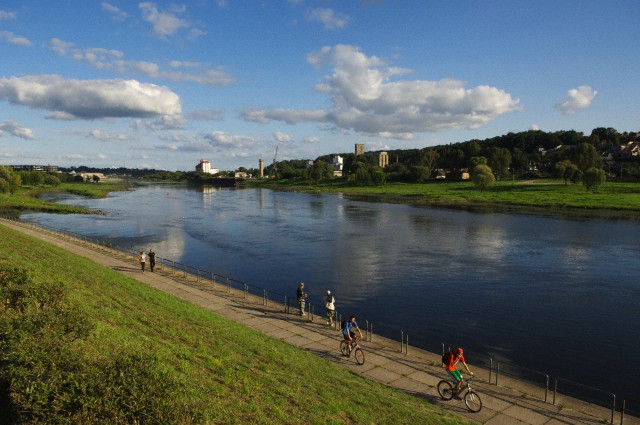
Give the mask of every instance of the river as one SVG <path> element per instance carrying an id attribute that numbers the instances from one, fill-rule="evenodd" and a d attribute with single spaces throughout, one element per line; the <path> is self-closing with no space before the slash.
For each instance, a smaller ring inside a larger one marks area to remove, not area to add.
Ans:
<path id="1" fill-rule="evenodd" d="M 335 194 L 284 193 L 265 189 L 193 188 L 177 185 L 144 185 L 132 191 L 113 193 L 103 200 L 56 195 L 58 201 L 103 210 L 106 215 L 58 215 L 38 213 L 22 213 L 23 220 L 100 239 L 122 247 L 153 248 L 159 256 L 227 276 L 282 294 L 294 295 L 298 283 L 304 281 L 312 302 L 318 304 L 328 288 L 335 295 L 338 310 L 374 322 L 374 330 L 400 341 L 401 331 L 410 336 L 410 344 L 439 353 L 442 344 L 464 347 L 469 364 L 486 364 L 488 358 L 550 374 L 552 379 L 559 377 L 623 396 L 640 397 L 632 376 L 637 376 L 633 365 L 640 352 L 640 222 L 633 220 L 573 218 L 520 214 L 476 212 L 362 201 Z"/>

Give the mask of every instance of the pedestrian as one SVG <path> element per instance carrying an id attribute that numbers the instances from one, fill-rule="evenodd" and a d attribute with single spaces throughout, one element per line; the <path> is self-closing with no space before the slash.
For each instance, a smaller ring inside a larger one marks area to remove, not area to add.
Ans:
<path id="1" fill-rule="evenodd" d="M 304 316 L 305 312 L 305 299 L 307 298 L 307 294 L 304 290 L 305 285 L 302 281 L 297 289 L 297 301 L 299 305 L 300 312 L 300 316 Z"/>
<path id="2" fill-rule="evenodd" d="M 151 272 L 155 271 L 154 270 L 156 257 L 155 251 L 154 253 L 153 249 L 150 249 L 148 254 L 149 260 L 149 264 Z"/>
<path id="3" fill-rule="evenodd" d="M 326 293 L 325 305 L 327 314 L 327 325 L 332 326 L 333 324 L 333 319 L 335 308 L 335 304 L 334 306 L 335 301 L 334 297 L 332 295 L 330 290 L 327 290 Z"/>
<path id="4" fill-rule="evenodd" d="M 140 264 L 142 272 L 144 273 L 145 269 L 146 257 L 144 251 L 140 251 L 140 256 L 139 254 L 138 260 Z"/>

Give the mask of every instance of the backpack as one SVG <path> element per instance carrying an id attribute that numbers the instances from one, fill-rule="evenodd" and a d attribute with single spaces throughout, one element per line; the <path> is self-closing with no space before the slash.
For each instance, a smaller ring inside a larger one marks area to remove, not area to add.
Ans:
<path id="1" fill-rule="evenodd" d="M 347 323 L 347 320 L 342 320 L 340 326 L 341 324 L 341 330 L 345 330 L 344 329 Z"/>
<path id="2" fill-rule="evenodd" d="M 454 357 L 455 356 L 453 352 L 447 352 L 442 355 L 442 364 L 444 365 L 448 365 L 453 361 Z"/>

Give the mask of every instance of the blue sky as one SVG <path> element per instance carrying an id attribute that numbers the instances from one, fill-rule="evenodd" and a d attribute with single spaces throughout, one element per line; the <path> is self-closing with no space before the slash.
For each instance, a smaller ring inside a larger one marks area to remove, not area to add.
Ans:
<path id="1" fill-rule="evenodd" d="M 640 131 L 640 3 L 636 0 L 485 1 L 379 0 L 198 0 L 186 2 L 155 2 L 72 0 L 57 2 L 0 0 L 0 164 L 50 164 L 69 166 L 151 168 L 189 171 L 203 158 L 222 170 L 257 166 L 260 157 L 269 165 L 278 146 L 278 159 L 312 159 L 328 153 L 353 152 L 355 143 L 364 143 L 366 150 L 417 148 L 492 137 L 532 129 L 547 131 L 576 130 L 589 134 L 595 127 L 613 127 L 620 131 Z"/>

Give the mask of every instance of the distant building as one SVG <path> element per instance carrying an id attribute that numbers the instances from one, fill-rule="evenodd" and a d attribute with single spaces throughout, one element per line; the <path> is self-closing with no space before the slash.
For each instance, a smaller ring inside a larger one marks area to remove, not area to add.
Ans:
<path id="1" fill-rule="evenodd" d="M 342 177 L 344 164 L 343 159 L 340 155 L 337 155 L 333 157 L 333 161 L 332 163 L 334 168 L 333 172 L 333 176 L 336 177 Z"/>
<path id="2" fill-rule="evenodd" d="M 364 144 L 355 144 L 355 154 L 356 156 L 361 155 L 363 155 L 365 151 L 364 148 Z"/>
<path id="3" fill-rule="evenodd" d="M 259 178 L 264 178 L 264 161 L 263 159 L 259 159 Z"/>
<path id="4" fill-rule="evenodd" d="M 196 171 L 199 171 L 204 173 L 213 174 L 217 174 L 221 171 L 217 168 L 211 168 L 210 163 L 210 161 L 208 160 L 201 159 L 199 163 L 195 168 Z"/>
<path id="5" fill-rule="evenodd" d="M 389 157 L 388 152 L 384 151 L 383 151 L 379 153 L 378 158 L 378 164 L 380 168 L 384 168 L 389 165 Z"/>
<path id="6" fill-rule="evenodd" d="M 305 165 L 306 168 L 309 169 L 313 167 L 314 163 L 314 161 L 312 160 L 306 160 Z"/>
<path id="7" fill-rule="evenodd" d="M 234 177 L 237 178 L 249 178 L 249 174 L 246 172 L 237 171 L 234 173 Z"/>

